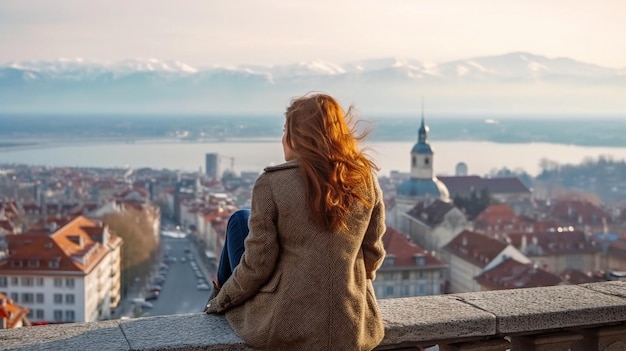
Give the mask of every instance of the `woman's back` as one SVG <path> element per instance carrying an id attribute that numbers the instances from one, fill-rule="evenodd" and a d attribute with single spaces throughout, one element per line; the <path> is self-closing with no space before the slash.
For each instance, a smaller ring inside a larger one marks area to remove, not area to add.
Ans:
<path id="1" fill-rule="evenodd" d="M 258 181 L 253 194 L 268 200 L 264 212 L 267 217 L 251 215 L 250 228 L 262 225 L 272 218 L 276 218 L 277 240 L 280 244 L 275 248 L 265 246 L 262 240 L 247 242 L 244 257 L 256 251 L 251 245 L 259 245 L 259 253 L 254 256 L 274 255 L 271 250 L 278 250 L 276 265 L 269 281 L 262 286 L 257 294 L 242 305 L 227 311 L 226 317 L 237 334 L 253 347 L 276 350 L 367 350 L 376 346 L 382 339 L 384 331 L 370 281 L 366 277 L 373 274 L 372 267 L 378 267 L 379 262 L 366 261 L 365 257 L 385 257 L 379 239 L 384 227 L 384 212 L 380 191 L 376 183 L 372 184 L 369 196 L 376 205 L 369 208 L 359 202 L 355 202 L 348 219 L 346 228 L 333 232 L 322 228 L 310 219 L 303 184 L 295 163 L 268 169 Z M 252 269 L 264 269 L 251 261 Z M 248 279 L 243 274 L 235 279 Z M 266 210 L 275 206 L 274 210 Z"/>
<path id="2" fill-rule="evenodd" d="M 384 328 L 373 291 L 372 281 L 385 256 L 382 240 L 385 229 L 384 208 L 381 190 L 373 173 L 378 168 L 358 148 L 357 141 L 361 139 L 348 125 L 344 111 L 332 97 L 322 93 L 295 99 L 286 112 L 285 133 L 282 140 L 286 163 L 267 168 L 255 183 L 252 196 L 249 224 L 243 255 L 234 259 L 238 264 L 228 277 L 217 296 L 207 304 L 207 313 L 224 312 L 233 330 L 248 344 L 256 348 L 272 350 L 369 350 L 377 346 L 384 336 Z"/>

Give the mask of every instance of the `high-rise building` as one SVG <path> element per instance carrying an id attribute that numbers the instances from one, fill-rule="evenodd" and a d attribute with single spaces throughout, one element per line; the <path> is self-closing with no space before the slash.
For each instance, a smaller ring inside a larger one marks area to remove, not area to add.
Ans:
<path id="1" fill-rule="evenodd" d="M 205 156 L 205 175 L 209 178 L 214 179 L 218 179 L 219 171 L 219 157 L 217 153 L 207 153 Z"/>

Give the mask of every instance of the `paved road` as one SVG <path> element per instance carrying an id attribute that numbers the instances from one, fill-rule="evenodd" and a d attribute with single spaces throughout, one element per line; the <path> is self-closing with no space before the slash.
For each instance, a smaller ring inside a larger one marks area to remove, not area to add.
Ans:
<path id="1" fill-rule="evenodd" d="M 207 267 L 202 267 L 202 261 L 199 260 L 199 254 L 195 245 L 189 237 L 179 238 L 162 236 L 163 253 L 167 252 L 170 259 L 169 268 L 165 282 L 162 285 L 162 289 L 158 299 L 150 301 L 155 306 L 151 309 L 145 309 L 145 315 L 167 315 L 189 313 L 202 311 L 211 293 L 211 290 L 197 290 L 198 278 L 192 267 L 194 261 L 200 270 L 202 277 L 201 279 L 211 287 L 210 280 L 211 273 Z"/>

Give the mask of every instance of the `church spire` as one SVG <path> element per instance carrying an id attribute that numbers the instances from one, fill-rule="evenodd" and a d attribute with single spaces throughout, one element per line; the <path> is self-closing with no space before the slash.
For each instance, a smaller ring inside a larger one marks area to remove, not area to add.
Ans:
<path id="1" fill-rule="evenodd" d="M 421 125 L 419 129 L 418 130 L 418 144 L 425 144 L 427 141 L 428 133 L 429 129 L 427 125 L 426 127 L 424 115 L 424 99 L 422 96 L 422 106 L 421 121 Z"/>

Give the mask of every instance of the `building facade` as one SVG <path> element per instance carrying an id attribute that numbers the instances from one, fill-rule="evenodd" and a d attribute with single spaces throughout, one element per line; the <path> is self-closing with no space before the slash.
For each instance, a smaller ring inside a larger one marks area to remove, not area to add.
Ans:
<path id="1" fill-rule="evenodd" d="M 0 291 L 6 295 L 13 301 L 29 309 L 28 319 L 35 323 L 86 322 L 108 319 L 120 302 L 121 286 L 121 238 L 111 234 L 105 225 L 82 216 L 78 216 L 51 233 L 28 233 L 6 236 L 4 244 L 7 253 L 0 262 Z"/>
<path id="2" fill-rule="evenodd" d="M 447 284 L 448 266 L 414 243 L 403 234 L 392 228 L 388 228 L 383 238 L 386 255 L 383 264 L 379 269 L 373 284 L 377 299 L 444 294 Z"/>

